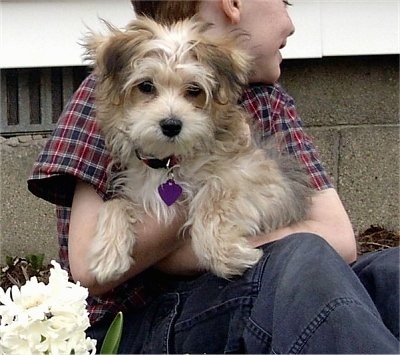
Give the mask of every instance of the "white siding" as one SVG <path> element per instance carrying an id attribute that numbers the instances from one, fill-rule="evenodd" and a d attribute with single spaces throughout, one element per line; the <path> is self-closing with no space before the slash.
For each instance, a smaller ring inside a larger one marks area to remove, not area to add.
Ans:
<path id="1" fill-rule="evenodd" d="M 391 1 L 380 0 L 360 1 L 362 0 L 350 1 L 343 0 L 339 1 L 323 1 L 321 15 L 321 31 L 323 39 L 322 55 L 334 55 L 384 54 L 399 53 L 400 40 L 399 35 L 399 0 Z"/>
<path id="2" fill-rule="evenodd" d="M 99 18 L 103 18 L 119 26 L 125 25 L 134 16 L 129 0 L 43 0 L 1 1 L 2 10 L 0 46 L 0 67 L 33 67 L 82 65 L 82 47 L 78 44 L 88 27 L 95 29 L 100 27 Z"/>
<path id="3" fill-rule="evenodd" d="M 292 0 L 294 6 L 289 8 L 296 30 L 295 34 L 289 39 L 287 48 L 284 49 L 284 58 L 301 58 L 331 56 L 353 55 L 400 54 L 399 18 L 400 12 L 400 0 Z"/>
<path id="4" fill-rule="evenodd" d="M 82 64 L 82 49 L 78 43 L 88 27 L 97 29 L 100 25 L 99 16 L 121 27 L 131 19 L 133 14 L 129 0 L 46 0 L 1 0 L 0 64 L 1 68 L 20 67 L 65 66 Z M 292 0 L 294 6 L 289 9 L 296 27 L 296 33 L 288 40 L 288 45 L 283 52 L 284 58 L 304 58 L 343 55 L 400 54 L 399 21 L 399 0 Z"/>

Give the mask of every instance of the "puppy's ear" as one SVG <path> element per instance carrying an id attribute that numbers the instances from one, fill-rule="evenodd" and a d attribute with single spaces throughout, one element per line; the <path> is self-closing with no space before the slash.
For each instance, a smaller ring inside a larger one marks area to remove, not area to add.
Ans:
<path id="1" fill-rule="evenodd" d="M 194 49 L 198 60 L 205 65 L 210 67 L 214 74 L 217 84 L 217 88 L 215 93 L 218 100 L 222 103 L 228 101 L 232 102 L 238 100 L 242 92 L 244 86 L 248 85 L 248 79 L 251 71 L 252 63 L 252 59 L 245 51 L 240 49 L 238 45 L 238 39 L 234 38 L 229 38 L 217 42 L 209 41 L 200 41 Z"/>

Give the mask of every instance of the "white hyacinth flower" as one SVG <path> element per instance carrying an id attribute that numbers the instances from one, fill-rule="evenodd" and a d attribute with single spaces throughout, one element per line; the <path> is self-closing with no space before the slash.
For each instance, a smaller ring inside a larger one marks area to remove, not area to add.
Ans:
<path id="1" fill-rule="evenodd" d="M 85 330 L 90 326 L 86 304 L 86 299 L 88 295 L 88 290 L 79 284 L 68 281 L 68 275 L 57 262 L 51 261 L 53 267 L 50 271 L 49 283 L 46 285 L 33 277 L 20 288 L 13 286 L 5 291 L 0 287 L 0 354 L 95 354 L 96 341 L 86 336 Z"/>

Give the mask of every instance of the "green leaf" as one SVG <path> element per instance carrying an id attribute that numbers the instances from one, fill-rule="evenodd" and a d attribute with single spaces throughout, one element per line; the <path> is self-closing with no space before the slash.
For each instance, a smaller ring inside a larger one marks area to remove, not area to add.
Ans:
<path id="1" fill-rule="evenodd" d="M 6 264 L 8 267 L 12 267 L 14 264 L 14 260 L 16 259 L 12 257 L 7 255 L 6 258 Z"/>
<path id="2" fill-rule="evenodd" d="M 44 255 L 45 254 L 32 254 L 27 256 L 26 255 L 26 260 L 30 263 L 34 270 L 39 270 L 43 267 Z"/>
<path id="3" fill-rule="evenodd" d="M 107 332 L 102 346 L 99 354 L 117 354 L 118 349 L 121 337 L 123 324 L 123 316 L 122 312 L 119 312 L 114 319 L 109 328 Z"/>

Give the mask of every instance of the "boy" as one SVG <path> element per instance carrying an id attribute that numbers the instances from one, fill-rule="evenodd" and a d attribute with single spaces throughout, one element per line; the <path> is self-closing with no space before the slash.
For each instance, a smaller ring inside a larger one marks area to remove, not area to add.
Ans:
<path id="1" fill-rule="evenodd" d="M 96 222 L 97 214 L 104 200 L 111 197 L 107 193 L 107 167 L 109 156 L 94 120 L 93 91 L 96 79 L 91 75 L 77 91 L 35 166 L 28 185 L 32 192 L 57 204 L 61 257 L 64 267 L 69 269 L 73 278 L 88 287 L 92 297 L 89 301 L 92 324 L 91 335 L 101 340 L 115 312 L 124 309 L 124 331 L 120 351 L 127 353 L 147 352 L 160 353 L 283 352 L 390 352 L 396 350 L 397 341 L 383 323 L 375 306 L 353 272 L 346 264 L 356 259 L 355 239 L 348 217 L 319 160 L 312 142 L 303 131 L 292 100 L 276 82 L 280 76 L 281 49 L 295 29 L 286 11 L 287 2 L 279 0 L 150 1 L 132 0 L 136 13 L 152 17 L 161 22 L 175 21 L 199 13 L 201 17 L 215 24 L 213 31 L 220 32 L 241 29 L 250 34 L 246 47 L 256 60 L 250 87 L 244 91 L 241 103 L 261 124 L 266 135 L 283 132 L 289 153 L 294 154 L 304 165 L 317 191 L 307 221 L 250 240 L 254 247 L 263 247 L 265 257 L 241 278 L 226 281 L 209 274 L 201 274 L 189 244 L 177 235 L 184 220 L 184 213 L 171 226 L 159 225 L 151 215 L 142 225 L 138 225 L 139 235 L 134 256 L 138 262 L 116 282 L 99 285 L 88 270 L 87 255 Z M 386 257 L 386 264 L 393 269 L 395 254 Z M 166 273 L 176 275 L 167 278 Z"/>

